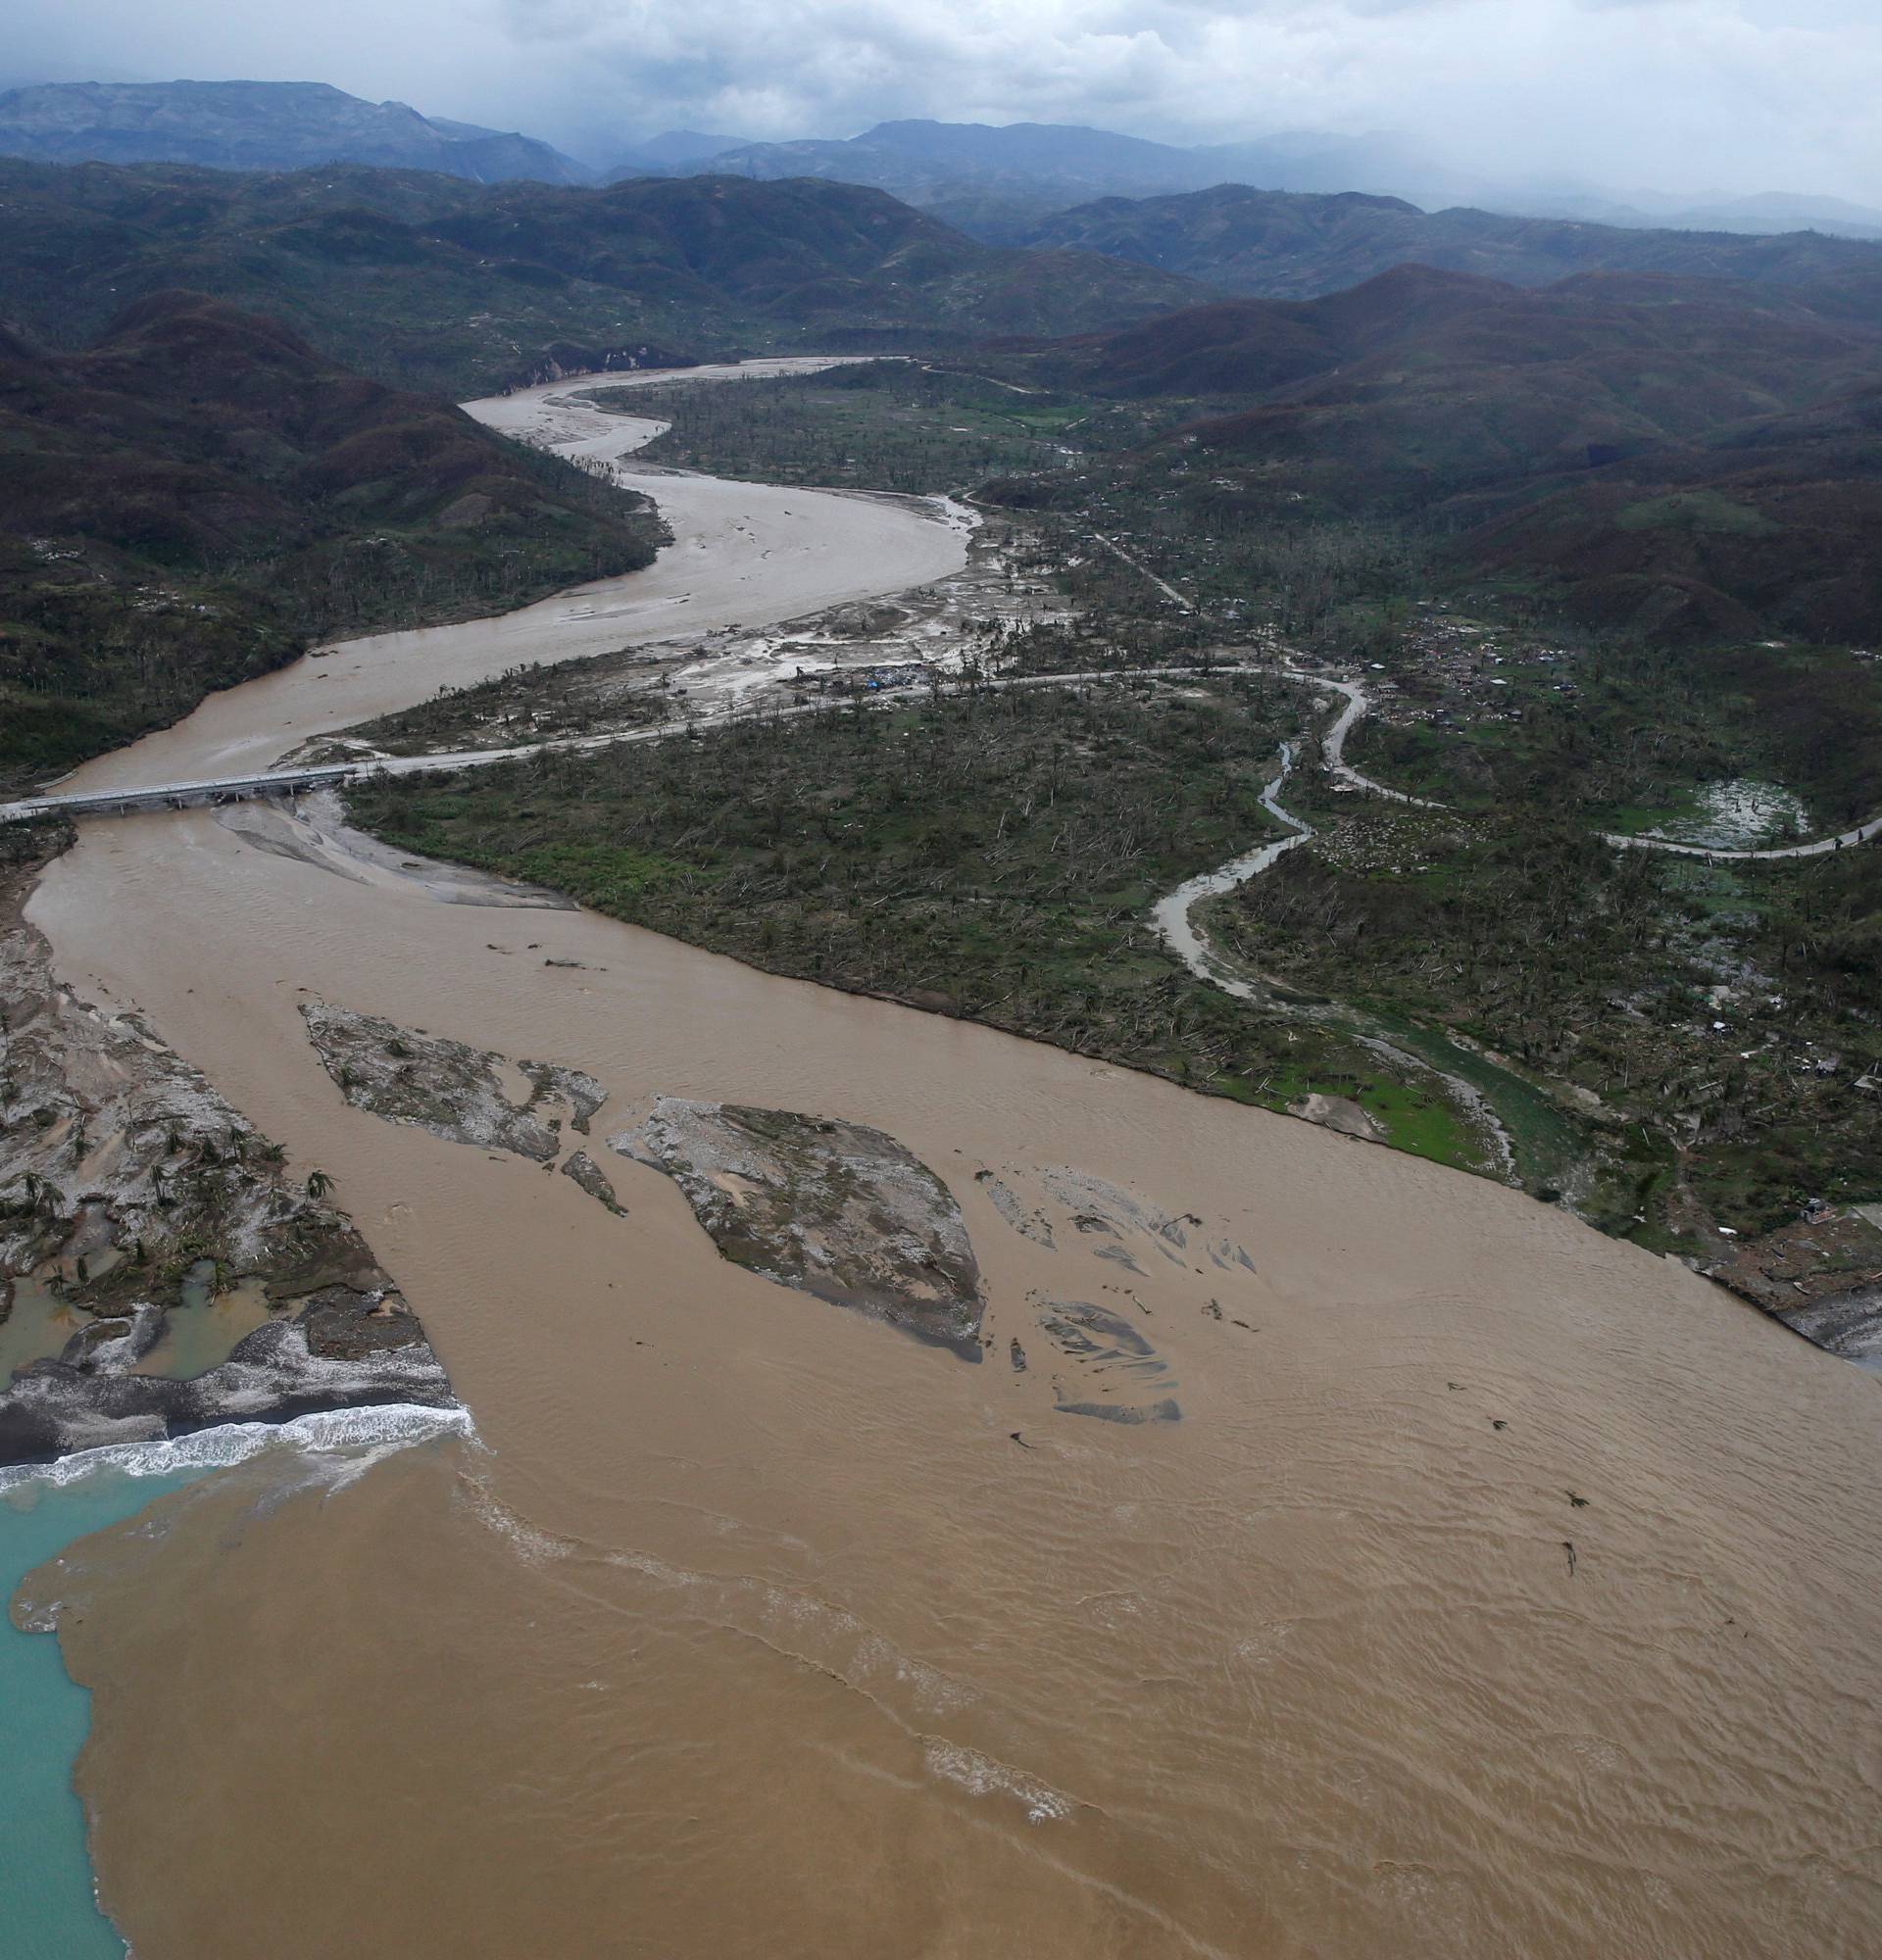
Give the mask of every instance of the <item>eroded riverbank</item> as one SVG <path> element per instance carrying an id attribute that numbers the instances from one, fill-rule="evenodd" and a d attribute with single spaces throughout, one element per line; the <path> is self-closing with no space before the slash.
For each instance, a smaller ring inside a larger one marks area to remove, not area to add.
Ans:
<path id="1" fill-rule="evenodd" d="M 93 825 L 47 875 L 31 909 L 69 978 L 97 1001 L 137 1008 L 297 1163 L 322 1163 L 425 1325 L 489 1448 L 411 1451 L 331 1494 L 281 1495 L 254 1467 L 167 1498 L 148 1529 L 92 1545 L 63 1591 L 62 1643 L 97 1713 L 83 1773 L 104 1897 L 144 1960 L 378 1943 L 401 1952 L 1235 1954 L 1859 1956 L 1882 1939 L 1882 1893 L 1871 1870 L 1878 1729 L 1863 1682 L 1882 1625 L 1882 1467 L 1873 1385 L 1678 1269 L 1489 1184 L 967 1024 L 777 979 L 583 912 L 517 908 L 397 861 L 350 877 L 192 811 Z M 661 1097 L 799 1112 L 879 1130 L 943 1181 L 965 1219 L 985 1299 L 980 1366 L 721 1258 L 679 1188 L 655 1167 L 608 1159 L 624 1217 L 526 1153 L 485 1151 L 354 1104 L 307 1036 L 309 1001 L 595 1080 L 597 1135 L 623 1132 Z M 222 697 L 203 742 L 260 752 L 279 698 Z M 1181 1419 L 1120 1423 L 1067 1409 L 1124 1389 Z"/>

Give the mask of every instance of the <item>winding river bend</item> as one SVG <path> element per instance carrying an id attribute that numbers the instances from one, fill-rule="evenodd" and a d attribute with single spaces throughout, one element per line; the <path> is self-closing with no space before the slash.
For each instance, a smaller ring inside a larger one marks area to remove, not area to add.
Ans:
<path id="1" fill-rule="evenodd" d="M 71 985 L 143 1013 L 299 1163 L 324 1165 L 429 1331 L 481 1436 L 406 1450 L 342 1486 L 288 1490 L 258 1460 L 163 1497 L 135 1529 L 93 1540 L 60 1581 L 62 1651 L 94 1702 L 81 1778 L 104 1902 L 144 1960 L 373 1949 L 403 1955 L 1171 1955 L 1857 1960 L 1882 1948 L 1882 1739 L 1869 1679 L 1882 1639 L 1882 1408 L 1872 1383 L 1684 1272 L 1491 1184 L 979 1028 L 777 979 L 584 912 L 521 909 L 395 858 L 260 849 L 239 818 L 190 810 L 89 825 L 32 902 Z M 990 1350 L 978 1367 L 720 1261 L 672 1184 L 611 1155 L 621 1218 L 562 1178 L 349 1108 L 310 1049 L 297 1006 L 310 996 L 501 1053 L 588 1070 L 608 1089 L 598 1138 L 659 1095 L 768 1104 L 872 1124 L 904 1142 L 959 1198 L 986 1282 Z M 84 775 L 99 784 L 209 774 L 522 661 L 604 650 L 708 621 L 758 623 L 936 578 L 959 564 L 960 539 L 900 505 L 684 477 L 651 480 L 677 539 L 654 569 L 493 621 L 361 642 L 232 693 Z M 1041 1325 L 1065 1300 L 1126 1315 L 1180 1392 L 1182 1420 L 1135 1425 L 1063 1413 Z M 563 386 L 477 409 L 573 445 L 603 434 Z"/>

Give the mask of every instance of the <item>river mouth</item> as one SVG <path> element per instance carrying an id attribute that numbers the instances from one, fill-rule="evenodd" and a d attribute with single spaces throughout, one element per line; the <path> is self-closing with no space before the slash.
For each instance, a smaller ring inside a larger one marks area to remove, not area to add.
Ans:
<path id="1" fill-rule="evenodd" d="M 779 1920 L 835 1952 L 918 1942 L 938 1911 L 952 1951 L 1029 1924 L 1039 1952 L 1579 1953 L 1624 1922 L 1704 1928 L 1707 1953 L 1780 1951 L 1802 1910 L 1822 1952 L 1874 1911 L 1857 1843 L 1866 1725 L 1846 1700 L 1877 1632 L 1871 1386 L 1683 1272 L 1483 1183 L 974 1027 L 776 979 L 585 913 L 494 912 L 331 878 L 191 814 L 94 827 L 45 880 L 34 916 L 117 1000 L 123 988 L 297 1157 L 341 1165 L 363 1228 L 421 1315 L 493 1453 L 472 1467 L 386 1464 L 335 1502 L 298 1498 L 241 1525 L 200 1497 L 157 1563 L 100 1561 L 67 1649 L 99 1713 L 84 1771 L 105 1897 L 141 1953 L 240 1951 L 223 1900 L 281 1953 L 311 1952 L 374 1914 L 415 1952 L 510 1951 L 545 1926 L 577 1952 L 631 1917 L 653 1951 L 775 1951 Z M 660 1095 L 736 1100 L 875 1124 L 939 1173 L 961 1205 L 987 1282 L 989 1360 L 978 1368 L 722 1261 L 664 1176 L 611 1156 L 620 1219 L 567 1180 L 347 1106 L 301 1031 L 300 990 L 391 1021 L 592 1072 L 607 1089 L 598 1136 Z M 1182 1421 L 1125 1426 L 1063 1412 L 1039 1319 L 1060 1298 L 1131 1314 L 1181 1386 Z M 1834 1895 L 1732 1876 L 1765 1862 L 1777 1808 L 1789 1842 L 1838 1864 Z M 264 1787 L 286 1757 L 320 1877 Z M 164 1627 L 206 1629 L 180 1680 Z M 485 1751 L 491 1710 L 510 1699 L 530 1711 Z M 236 1771 L 223 1735 L 230 1691 L 247 1711 Z M 1068 1164 L 1100 1198 L 1070 1205 L 1052 1179 Z M 1690 1749 L 1715 1798 L 1693 1824 Z M 1181 1247 L 1130 1219 L 1186 1220 Z M 101 922 L 139 918 L 134 950 Z M 176 1808 L 177 1780 L 216 1796 Z"/>
<path id="2" fill-rule="evenodd" d="M 405 1452 L 336 1490 L 285 1490 L 252 1465 L 162 1500 L 155 1535 L 94 1541 L 65 1595 L 60 1642 L 97 1715 L 81 1770 L 104 1900 L 141 1957 L 325 1953 L 362 1936 L 402 1954 L 590 1953 L 1492 1956 L 1866 1954 L 1882 1939 L 1868 1669 L 1882 1631 L 1882 1483 L 1872 1384 L 1682 1271 L 1495 1186 L 981 1028 L 775 978 L 580 911 L 505 910 L 443 900 L 428 875 L 347 878 L 191 811 L 91 825 L 45 876 L 31 914 L 85 992 L 140 1011 L 296 1162 L 329 1165 L 363 1232 L 420 1314 L 483 1440 Z M 625 1217 L 552 1170 L 352 1107 L 307 1040 L 307 1000 L 597 1078 L 596 1140 L 621 1132 L 659 1097 L 738 1102 L 875 1127 L 941 1178 L 966 1220 L 986 1294 L 981 1366 L 724 1261 L 669 1179 L 615 1152 L 605 1159 Z M 1076 1350 L 1106 1314 L 1154 1348 L 1155 1384 Z M 1111 1422 L 1073 1411 L 1116 1387 L 1180 1401 L 1180 1420 Z M 265 745 L 272 700 L 228 698 L 210 740 Z"/>

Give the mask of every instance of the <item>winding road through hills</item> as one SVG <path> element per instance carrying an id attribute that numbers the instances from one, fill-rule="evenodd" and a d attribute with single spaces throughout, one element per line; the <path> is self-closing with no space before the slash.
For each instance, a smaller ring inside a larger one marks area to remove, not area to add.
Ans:
<path id="1" fill-rule="evenodd" d="M 1654 851 L 1713 860 L 1750 861 L 1774 861 L 1815 858 L 1868 842 L 1882 835 L 1882 812 L 1837 835 L 1788 847 L 1757 849 L 1729 849 L 1627 833 L 1603 833 L 1604 841 L 1617 849 Z"/>

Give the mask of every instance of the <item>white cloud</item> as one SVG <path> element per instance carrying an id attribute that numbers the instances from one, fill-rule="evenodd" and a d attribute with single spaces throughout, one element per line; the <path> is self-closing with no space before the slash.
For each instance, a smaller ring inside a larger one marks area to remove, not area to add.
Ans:
<path id="1" fill-rule="evenodd" d="M 1857 197 L 1882 195 L 1882 11 L 1873 0 L 339 0 L 292 14 L 253 8 L 246 0 L 68 0 L 18 32 L 6 59 L 14 74 L 68 78 L 93 72 L 320 78 L 372 97 L 397 96 L 433 112 L 523 127 L 592 153 L 680 123 L 764 136 L 850 133 L 885 116 L 1087 122 L 1175 140 L 1233 140 L 1292 128 L 1401 131 L 1461 167 L 1505 180 L 1548 174 L 1628 186 L 1817 189 Z"/>

